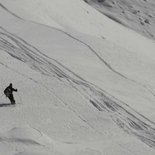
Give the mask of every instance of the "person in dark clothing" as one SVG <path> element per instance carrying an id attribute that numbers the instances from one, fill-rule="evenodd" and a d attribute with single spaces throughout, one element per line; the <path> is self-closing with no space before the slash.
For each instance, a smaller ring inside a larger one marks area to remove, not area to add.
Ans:
<path id="1" fill-rule="evenodd" d="M 17 93 L 17 89 L 15 89 L 12 87 L 12 83 L 10 83 L 10 84 L 4 91 L 4 95 L 5 93 L 6 97 L 8 97 L 11 103 L 11 104 L 15 104 L 14 96 L 13 95 L 13 91 L 16 91 Z"/>

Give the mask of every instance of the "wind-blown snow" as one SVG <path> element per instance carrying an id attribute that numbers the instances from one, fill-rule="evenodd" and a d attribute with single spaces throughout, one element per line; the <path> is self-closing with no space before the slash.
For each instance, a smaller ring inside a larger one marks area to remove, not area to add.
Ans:
<path id="1" fill-rule="evenodd" d="M 132 29 L 136 31 L 149 38 L 154 39 L 155 37 L 155 29 L 154 31 L 155 23 L 154 17 L 155 9 L 155 4 L 154 0 L 129 0 L 131 1 L 125 0 L 85 0 L 85 2 L 86 2 L 108 17 L 115 21 Z"/>
<path id="2" fill-rule="evenodd" d="M 82 1 L 65 0 L 62 2 L 54 0 L 46 1 L 35 0 L 33 1 L 6 1 L 1 0 L 0 15 L 0 67 L 1 75 L 0 77 L 1 85 L 0 89 L 2 93 L 5 87 L 12 81 L 14 88 L 18 88 L 18 92 L 14 93 L 17 104 L 15 107 L 8 104 L 8 100 L 2 95 L 0 102 L 0 153 L 7 155 L 60 155 L 98 155 L 107 154 L 111 155 L 138 154 L 154 154 L 155 143 L 154 104 L 155 100 L 154 91 L 155 86 L 154 82 L 155 72 L 154 53 L 155 45 L 153 41 L 141 36 L 109 19 L 92 8 Z"/>

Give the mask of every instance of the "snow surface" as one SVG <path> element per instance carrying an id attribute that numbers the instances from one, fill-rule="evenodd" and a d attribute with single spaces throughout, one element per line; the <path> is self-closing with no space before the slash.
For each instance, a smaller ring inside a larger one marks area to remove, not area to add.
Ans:
<path id="1" fill-rule="evenodd" d="M 0 90 L 2 94 L 5 87 L 12 81 L 14 88 L 18 88 L 18 92 L 14 94 L 17 104 L 10 107 L 8 99 L 1 95 L 0 106 L 0 155 L 88 155 L 143 155 L 147 154 L 151 155 L 155 155 L 155 116 L 154 112 L 155 108 L 155 85 L 154 81 L 155 73 L 155 45 L 154 41 L 144 37 L 125 27 L 113 21 L 89 6 L 82 0 L 65 0 L 61 1 L 53 0 L 16 0 L 12 1 L 6 0 L 0 0 L 0 81 L 1 85 Z"/>
<path id="2" fill-rule="evenodd" d="M 153 0 L 110 0 L 83 0 L 108 17 L 115 21 L 132 29 L 142 34 L 143 35 L 149 37 L 147 38 L 155 39 L 155 28 L 154 30 L 155 24 L 155 20 L 154 15 L 155 17 L 155 1 Z"/>

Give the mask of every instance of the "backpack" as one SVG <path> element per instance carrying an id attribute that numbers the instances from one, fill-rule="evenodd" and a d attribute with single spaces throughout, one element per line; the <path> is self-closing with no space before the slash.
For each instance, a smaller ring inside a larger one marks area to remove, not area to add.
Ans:
<path id="1" fill-rule="evenodd" d="M 11 91 L 9 87 L 8 87 L 4 90 L 4 94 L 7 96 L 5 97 L 9 97 L 11 93 Z"/>

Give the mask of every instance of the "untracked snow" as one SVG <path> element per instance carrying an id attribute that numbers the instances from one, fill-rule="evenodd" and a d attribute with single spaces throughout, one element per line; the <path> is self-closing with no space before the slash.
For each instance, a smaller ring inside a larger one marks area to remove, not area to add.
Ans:
<path id="1" fill-rule="evenodd" d="M 148 39 L 121 25 L 108 18 L 91 7 L 82 0 L 65 0 L 61 1 L 53 0 L 18 0 L 14 1 L 4 0 L 0 0 L 0 87 L 0 91 L 2 95 L 0 99 L 0 155 L 88 155 L 143 155 L 147 154 L 151 155 L 155 155 L 155 116 L 154 112 L 155 108 L 155 84 L 154 80 L 155 74 L 155 44 L 153 40 Z M 13 87 L 19 89 L 14 94 L 17 104 L 13 106 L 9 104 L 9 100 L 3 95 L 3 90 L 12 81 Z"/>

